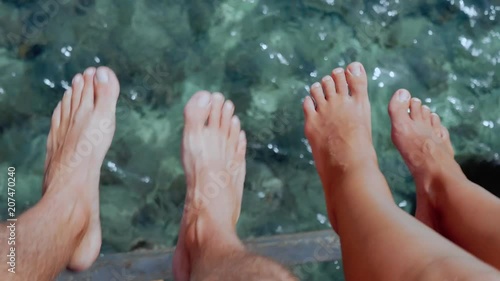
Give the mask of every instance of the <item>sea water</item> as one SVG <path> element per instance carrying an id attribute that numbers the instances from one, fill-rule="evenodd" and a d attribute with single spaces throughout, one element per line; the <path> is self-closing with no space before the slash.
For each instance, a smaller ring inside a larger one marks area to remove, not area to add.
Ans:
<path id="1" fill-rule="evenodd" d="M 406 88 L 442 117 L 443 123 L 449 128 L 457 155 L 475 155 L 488 159 L 498 159 L 500 150 L 500 80 L 498 75 L 500 56 L 499 2 L 491 0 L 379 0 L 143 0 L 77 0 L 2 0 L 0 6 L 0 200 L 6 203 L 6 172 L 11 165 L 17 168 L 17 202 L 21 212 L 36 203 L 41 195 L 46 138 L 49 129 L 51 112 L 76 73 L 90 66 L 107 65 L 115 70 L 121 82 L 121 93 L 117 113 L 117 130 L 113 144 L 103 164 L 100 190 L 104 253 L 125 252 L 138 248 L 165 248 L 175 245 L 184 202 L 185 184 L 180 157 L 183 106 L 196 90 L 222 91 L 234 104 L 248 138 L 247 176 L 238 231 L 242 238 L 330 229 L 320 182 L 315 170 L 310 147 L 304 136 L 301 104 L 312 83 L 329 74 L 333 68 L 346 66 L 353 61 L 363 62 L 369 76 L 369 92 L 372 105 L 373 137 L 381 168 L 391 187 L 397 204 L 409 213 L 415 209 L 415 192 L 412 178 L 390 139 L 390 123 L 386 108 L 392 94 L 399 88 Z M 302 280 L 343 280 L 340 261 L 324 265 L 311 264 L 293 269 Z"/>

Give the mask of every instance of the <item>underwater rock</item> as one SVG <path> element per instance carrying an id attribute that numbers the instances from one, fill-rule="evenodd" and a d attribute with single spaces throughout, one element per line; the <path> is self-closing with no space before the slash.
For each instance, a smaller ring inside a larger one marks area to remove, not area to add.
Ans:
<path id="1" fill-rule="evenodd" d="M 213 1 L 197 0 L 187 0 L 186 3 L 188 14 L 189 24 L 194 35 L 197 37 L 206 33 L 210 29 L 212 20 L 214 19 L 215 2 Z"/>
<path id="2" fill-rule="evenodd" d="M 8 4 L 15 5 L 17 7 L 21 7 L 33 4 L 39 2 L 39 0 L 3 0 L 1 1 Z"/>
<path id="3" fill-rule="evenodd" d="M 81 16 L 87 14 L 88 10 L 92 8 L 95 4 L 95 0 L 77 0 L 74 7 L 74 10 L 76 14 Z"/>
<path id="4" fill-rule="evenodd" d="M 343 17 L 348 14 L 353 13 L 359 13 L 360 10 L 364 10 L 365 6 L 365 2 L 362 0 L 303 0 L 304 5 L 307 7 L 317 9 L 327 13 L 335 13 Z"/>
<path id="5" fill-rule="evenodd" d="M 262 200 L 265 205 L 265 208 L 269 210 L 276 210 L 280 206 L 283 195 L 284 189 L 283 191 L 284 186 L 283 182 L 275 176 L 273 172 L 267 165 L 260 162 L 253 161 L 249 161 L 247 165 L 247 177 L 248 179 L 246 184 L 248 189 L 251 190 L 258 199 Z"/>

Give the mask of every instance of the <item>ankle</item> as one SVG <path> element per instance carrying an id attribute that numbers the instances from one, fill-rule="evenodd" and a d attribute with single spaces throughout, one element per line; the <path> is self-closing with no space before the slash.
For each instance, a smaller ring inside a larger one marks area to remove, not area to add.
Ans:
<path id="1" fill-rule="evenodd" d="M 424 187 L 418 189 L 419 192 L 425 192 L 424 196 L 428 198 L 430 203 L 433 208 L 439 208 L 441 200 L 449 191 L 447 190 L 452 186 L 456 188 L 457 185 L 451 183 L 458 182 L 469 181 L 456 161 L 447 163 L 446 165 L 440 165 L 421 173 L 414 173 L 415 182 L 417 186 Z"/>
<path id="2" fill-rule="evenodd" d="M 215 254 L 221 250 L 227 251 L 235 249 L 243 248 L 243 245 L 239 239 L 234 229 L 228 226 L 223 226 L 213 220 L 209 217 L 198 215 L 196 219 L 187 220 L 191 223 L 186 226 L 185 243 L 191 259 L 205 256 Z M 192 260 L 191 262 L 196 262 Z"/>
<path id="3" fill-rule="evenodd" d="M 330 194 L 326 194 L 326 199 L 330 221 L 335 230 L 338 230 L 339 218 L 354 208 L 361 208 L 359 207 L 369 208 L 375 204 L 384 204 L 388 205 L 392 204 L 395 206 L 392 194 L 376 161 L 365 161 L 358 164 L 355 169 L 347 170 L 343 173 L 336 176 L 329 185 Z"/>

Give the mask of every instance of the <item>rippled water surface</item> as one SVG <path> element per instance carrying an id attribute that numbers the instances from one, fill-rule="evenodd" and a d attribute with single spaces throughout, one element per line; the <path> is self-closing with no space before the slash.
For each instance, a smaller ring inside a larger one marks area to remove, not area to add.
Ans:
<path id="1" fill-rule="evenodd" d="M 103 166 L 101 186 L 101 216 L 103 224 L 104 252 L 126 252 L 139 244 L 151 247 L 169 247 L 175 244 L 183 203 L 185 186 L 179 151 L 182 126 L 182 108 L 193 93 L 201 89 L 220 91 L 233 100 L 249 140 L 248 172 L 245 187 L 243 210 L 238 229 L 242 237 L 291 233 L 329 228 L 320 183 L 313 166 L 311 153 L 303 134 L 302 100 L 307 94 L 309 85 L 335 68 L 356 60 L 363 62 L 370 77 L 370 92 L 373 114 L 374 140 L 381 166 L 393 190 L 398 204 L 410 213 L 414 207 L 414 189 L 412 179 L 390 140 L 390 124 L 386 109 L 390 97 L 399 87 L 405 87 L 440 114 L 451 132 L 452 140 L 459 155 L 475 154 L 488 159 L 500 157 L 500 80 L 498 74 L 500 59 L 500 3 L 492 0 L 471 1 L 439 0 L 404 1 L 320 0 L 147 0 L 143 1 L 123 0 L 72 0 L 23 1 L 1 0 L 0 5 L 0 170 L 12 165 L 17 168 L 18 185 L 17 200 L 24 209 L 36 202 L 41 195 L 46 136 L 48 132 L 51 112 L 75 73 L 91 65 L 108 65 L 118 73 L 122 87 L 118 113 L 118 126 L 114 142 Z M 304 280 L 325 280 L 334 276 L 342 281 L 341 264 L 295 268 L 296 273 Z M 5 202 L 5 178 L 0 183 L 0 199 Z"/>

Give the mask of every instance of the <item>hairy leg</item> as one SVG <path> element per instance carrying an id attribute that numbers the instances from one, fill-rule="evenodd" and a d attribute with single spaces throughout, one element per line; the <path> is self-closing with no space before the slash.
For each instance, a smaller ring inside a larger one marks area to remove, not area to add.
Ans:
<path id="1" fill-rule="evenodd" d="M 496 223 L 500 214 L 500 199 L 467 179 L 454 157 L 454 153 L 447 129 L 441 125 L 439 116 L 433 113 L 416 98 L 410 100 L 400 101 L 399 94 L 411 95 L 407 90 L 399 90 L 394 96 L 389 106 L 389 111 L 393 125 L 392 134 L 393 141 L 403 156 L 415 179 L 417 190 L 417 218 L 455 243 L 484 261 L 500 269 L 500 224 Z"/>
<path id="2" fill-rule="evenodd" d="M 317 169 L 323 184 L 330 220 L 341 239 L 344 266 L 347 280 L 500 280 L 499 272 L 458 247 L 404 212 L 395 205 L 387 183 L 378 167 L 376 154 L 372 144 L 370 106 L 367 90 L 367 80 L 365 71 L 360 63 L 352 63 L 346 70 L 336 68 L 331 75 L 323 78 L 322 84 L 316 83 L 311 88 L 311 97 L 307 97 L 304 102 L 304 109 L 306 117 L 306 134 L 311 145 Z"/>
<path id="3" fill-rule="evenodd" d="M 183 163 L 187 181 L 187 192 L 183 217 L 174 259 L 174 274 L 177 281 L 200 280 L 296 280 L 286 269 L 274 262 L 246 251 L 243 245 L 237 236 L 235 228 L 240 213 L 246 167 L 245 157 L 246 147 L 246 137 L 240 126 L 240 120 L 234 115 L 234 105 L 229 101 L 224 101 L 224 97 L 219 93 L 197 92 L 186 105 L 182 153 Z"/>
<path id="4" fill-rule="evenodd" d="M 119 83 L 114 73 L 108 68 L 88 68 L 83 75 L 79 74 L 73 79 L 72 88 L 68 89 L 53 113 L 51 127 L 47 143 L 47 154 L 42 198 L 38 204 L 20 216 L 16 224 L 16 238 L 15 242 L 16 256 L 16 274 L 8 275 L 7 270 L 2 270 L 0 276 L 2 280 L 52 280 L 65 266 L 75 270 L 83 270 L 89 267 L 97 257 L 100 249 L 101 239 L 99 216 L 99 194 L 98 189 L 100 173 L 100 168 L 111 143 L 115 128 L 115 109 L 119 91 Z M 10 247 L 3 247 L 9 242 L 5 240 L 9 234 L 6 226 L 2 225 L 0 232 L 0 261 L 3 267 L 7 265 L 7 257 Z"/>

